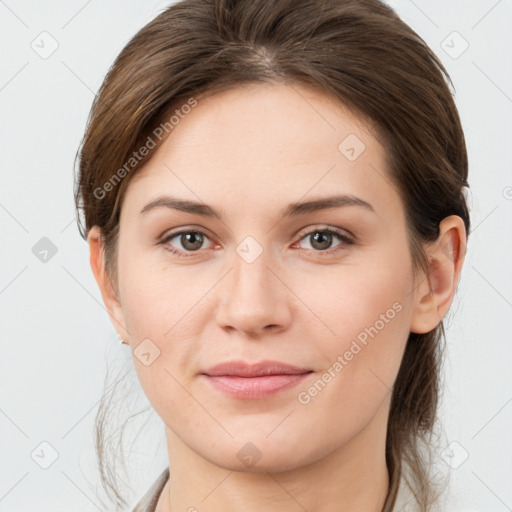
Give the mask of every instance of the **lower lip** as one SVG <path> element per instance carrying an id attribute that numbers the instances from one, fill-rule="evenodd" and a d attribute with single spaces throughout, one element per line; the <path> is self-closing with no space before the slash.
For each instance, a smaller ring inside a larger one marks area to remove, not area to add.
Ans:
<path id="1" fill-rule="evenodd" d="M 204 375 L 209 383 L 216 389 L 226 394 L 239 399 L 257 399 L 266 397 L 295 386 L 307 377 L 310 373 L 287 375 L 271 375 L 256 377 L 222 376 L 214 376 Z"/>

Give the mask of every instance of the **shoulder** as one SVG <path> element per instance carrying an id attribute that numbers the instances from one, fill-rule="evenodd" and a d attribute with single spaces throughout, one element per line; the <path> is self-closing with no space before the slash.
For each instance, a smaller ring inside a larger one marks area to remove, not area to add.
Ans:
<path id="1" fill-rule="evenodd" d="M 166 483 L 169 478 L 169 468 L 167 467 L 160 475 L 148 490 L 143 496 L 137 503 L 131 512 L 154 512 L 160 495 Z"/>
<path id="2" fill-rule="evenodd" d="M 422 512 L 417 502 L 414 494 L 404 478 L 400 483 L 396 501 L 392 512 Z M 458 505 L 452 501 L 449 504 L 447 500 L 447 495 L 442 496 L 429 508 L 429 512 L 484 512 L 484 510 L 473 508 L 469 508 L 466 506 Z"/>

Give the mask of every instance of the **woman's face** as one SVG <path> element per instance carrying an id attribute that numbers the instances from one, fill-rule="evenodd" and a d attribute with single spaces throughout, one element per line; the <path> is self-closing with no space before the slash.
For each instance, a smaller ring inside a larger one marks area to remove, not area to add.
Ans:
<path id="1" fill-rule="evenodd" d="M 201 457 L 225 468 L 256 470 L 296 468 L 319 460 L 371 429 L 383 441 L 392 387 L 412 324 L 415 292 L 403 204 L 389 177 L 385 151 L 364 122 L 331 98 L 304 86 L 275 84 L 246 86 L 204 98 L 175 124 L 172 132 L 143 169 L 131 180 L 122 205 L 118 251 L 119 322 L 126 327 L 138 377 L 149 401 L 175 437 Z M 210 367 L 235 360 L 251 364 L 272 360 L 309 371 L 298 376 L 236 377 L 207 376 Z M 187 203 L 183 206 L 172 207 L 172 201 Z"/>

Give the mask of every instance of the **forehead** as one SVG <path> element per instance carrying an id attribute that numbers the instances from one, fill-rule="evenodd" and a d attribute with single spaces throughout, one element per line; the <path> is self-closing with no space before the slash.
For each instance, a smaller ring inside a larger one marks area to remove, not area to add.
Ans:
<path id="1" fill-rule="evenodd" d="M 204 97 L 175 123 L 169 136 L 155 151 L 151 159 L 131 180 L 126 194 L 139 205 L 157 195 L 166 192 L 180 195 L 191 199 L 208 198 L 208 203 L 223 204 L 231 198 L 248 203 L 252 201 L 269 204 L 282 199 L 296 200 L 308 194 L 317 195 L 329 192 L 351 193 L 368 198 L 378 195 L 395 193 L 386 178 L 387 164 L 385 150 L 372 133 L 371 126 L 339 101 L 315 89 L 296 84 L 273 83 L 269 84 L 250 84 Z"/>

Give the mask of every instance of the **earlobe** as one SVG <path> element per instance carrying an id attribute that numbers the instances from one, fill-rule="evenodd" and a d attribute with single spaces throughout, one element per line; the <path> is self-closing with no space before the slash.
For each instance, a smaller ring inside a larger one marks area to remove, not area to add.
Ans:
<path id="1" fill-rule="evenodd" d="M 424 333 L 431 331 L 440 323 L 450 307 L 456 290 L 465 256 L 466 240 L 466 233 L 463 220 L 459 216 L 453 215 L 442 220 L 439 227 L 439 235 L 437 240 L 427 246 L 426 250 L 429 263 L 429 275 L 422 278 L 415 290 L 414 304 L 410 328 L 411 332 Z"/>
<path id="2" fill-rule="evenodd" d="M 118 334 L 125 339 L 129 336 L 126 330 L 124 317 L 119 299 L 115 291 L 110 278 L 105 268 L 104 249 L 102 233 L 98 226 L 94 226 L 89 230 L 87 239 L 89 246 L 91 268 L 101 293 L 103 300 L 111 321 Z"/>

